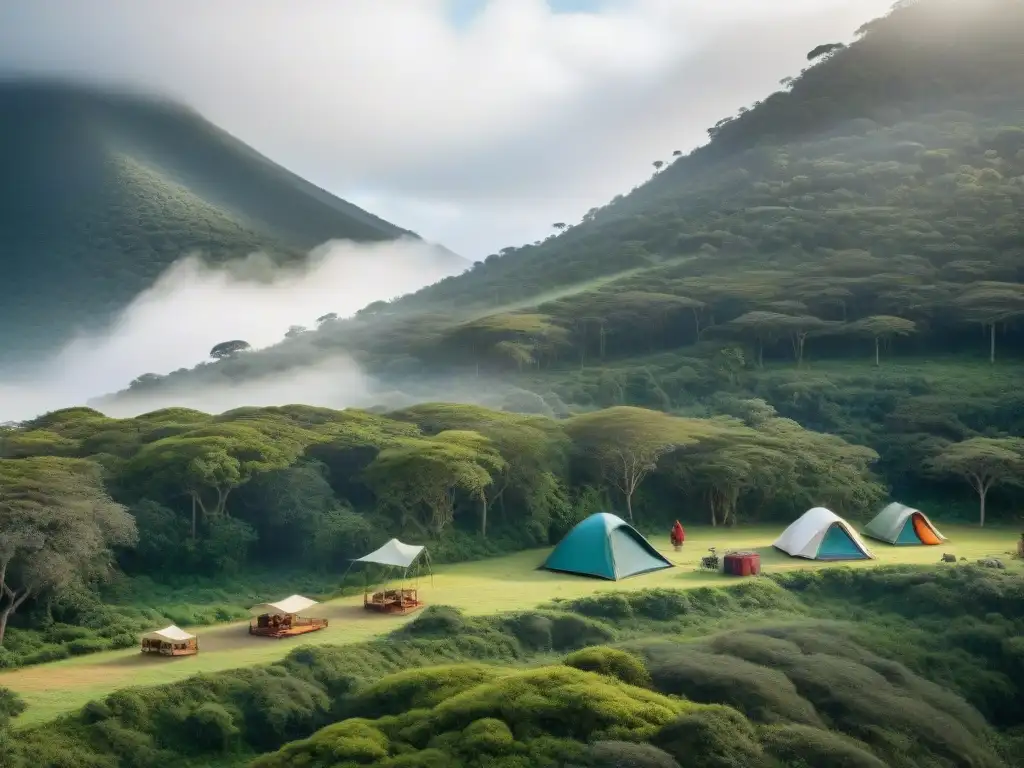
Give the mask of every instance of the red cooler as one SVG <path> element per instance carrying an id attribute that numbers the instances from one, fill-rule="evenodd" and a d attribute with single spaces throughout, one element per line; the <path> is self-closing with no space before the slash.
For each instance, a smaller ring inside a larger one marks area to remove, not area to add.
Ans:
<path id="1" fill-rule="evenodd" d="M 759 575 L 761 571 L 760 562 L 760 555 L 756 552 L 735 552 L 724 555 L 724 573 L 737 576 L 748 576 Z"/>

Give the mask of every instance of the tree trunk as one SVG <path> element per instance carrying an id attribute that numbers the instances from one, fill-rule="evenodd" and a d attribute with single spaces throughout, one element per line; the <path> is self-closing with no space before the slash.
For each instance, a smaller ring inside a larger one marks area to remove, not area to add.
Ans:
<path id="1" fill-rule="evenodd" d="M 16 593 L 12 591 L 4 585 L 4 592 L 11 602 L 0 611 L 0 648 L 2 648 L 9 618 L 27 599 L 30 595 L 32 591 L 28 590 L 21 593 L 20 597 L 15 597 Z"/>
<path id="2" fill-rule="evenodd" d="M 880 353 L 879 349 L 880 343 L 879 337 L 875 336 L 875 366 L 878 367 L 880 366 Z"/>
<path id="3" fill-rule="evenodd" d="M 625 494 L 628 517 L 631 524 L 633 523 L 633 514 L 631 502 L 632 492 Z"/>
<path id="4" fill-rule="evenodd" d="M 13 612 L 13 604 L 0 611 L 0 647 L 2 649 L 7 625 L 10 614 Z"/>
<path id="5" fill-rule="evenodd" d="M 987 493 L 989 489 L 988 486 L 983 486 L 979 491 L 979 526 L 984 528 L 986 511 L 986 501 Z"/>
<path id="6" fill-rule="evenodd" d="M 197 505 L 195 496 L 193 493 L 192 498 L 191 521 L 191 539 L 195 541 L 197 533 Z"/>
<path id="7" fill-rule="evenodd" d="M 757 352 L 757 363 L 759 368 L 763 368 L 763 350 L 764 346 L 763 341 L 759 340 L 756 342 Z"/>
<path id="8" fill-rule="evenodd" d="M 995 323 L 990 324 L 990 363 L 994 364 L 995 360 L 996 343 L 995 342 Z"/>
<path id="9" fill-rule="evenodd" d="M 485 539 L 487 534 L 488 510 L 488 503 L 485 495 L 481 493 L 481 534 Z"/>

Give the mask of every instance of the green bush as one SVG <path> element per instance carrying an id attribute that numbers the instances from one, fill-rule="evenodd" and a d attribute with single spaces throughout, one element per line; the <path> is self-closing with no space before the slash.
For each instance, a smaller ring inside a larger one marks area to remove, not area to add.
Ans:
<path id="1" fill-rule="evenodd" d="M 525 650 L 542 652 L 551 650 L 553 642 L 552 633 L 554 622 L 552 617 L 537 613 L 526 613 L 513 616 L 506 620 L 505 626 Z"/>
<path id="2" fill-rule="evenodd" d="M 89 637 L 71 641 L 67 645 L 68 653 L 72 655 L 80 655 L 110 649 L 112 645 L 111 641 L 105 638 L 93 637 Z"/>
<path id="3" fill-rule="evenodd" d="M 566 666 L 615 678 L 630 685 L 646 688 L 651 687 L 651 678 L 641 658 L 622 650 L 605 646 L 594 646 L 570 654 L 565 660 Z"/>
<path id="4" fill-rule="evenodd" d="M 185 727 L 188 738 L 203 752 L 227 751 L 238 737 L 240 730 L 235 724 L 233 716 L 221 705 L 213 702 L 206 702 L 189 713 L 184 722 Z"/>
<path id="5" fill-rule="evenodd" d="M 680 768 L 680 764 L 664 751 L 650 745 L 618 741 L 599 741 L 591 745 L 588 754 L 588 767 L 593 768 Z"/>
<path id="6" fill-rule="evenodd" d="M 611 627 L 601 622 L 581 616 L 567 614 L 552 614 L 551 641 L 551 648 L 556 651 L 565 651 L 578 649 L 591 645 L 603 644 L 615 638 L 615 632 Z"/>
<path id="7" fill-rule="evenodd" d="M 24 712 L 26 705 L 20 696 L 14 692 L 4 687 L 0 687 L 0 730 L 2 730 L 8 725 L 11 720 Z"/>
<path id="8" fill-rule="evenodd" d="M 808 726 L 799 725 L 770 726 L 761 731 L 761 740 L 766 752 L 782 761 L 786 766 L 814 768 L 886 768 L 886 763 L 874 756 L 868 747 L 835 733 Z"/>
<path id="9" fill-rule="evenodd" d="M 737 711 L 722 705 L 709 705 L 680 715 L 662 727 L 650 740 L 683 765 L 699 768 L 757 768 L 766 764 L 756 733 L 750 723 Z"/>
<path id="10" fill-rule="evenodd" d="M 742 712 L 751 720 L 763 723 L 794 722 L 818 725 L 822 722 L 813 705 L 802 697 L 791 681 L 780 671 L 731 656 L 709 653 L 699 647 L 667 641 L 640 641 L 626 645 L 644 658 L 655 689 L 667 694 L 683 696 L 697 702 L 726 704 Z"/>

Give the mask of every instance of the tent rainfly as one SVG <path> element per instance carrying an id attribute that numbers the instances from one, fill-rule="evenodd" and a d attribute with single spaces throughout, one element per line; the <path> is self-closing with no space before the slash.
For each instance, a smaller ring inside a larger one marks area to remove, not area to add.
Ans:
<path id="1" fill-rule="evenodd" d="M 622 579 L 656 570 L 672 567 L 672 563 L 663 556 L 635 529 L 616 515 L 605 513 L 595 513 L 577 524 L 561 541 L 543 564 L 542 568 L 554 571 L 614 580 Z"/>
<path id="2" fill-rule="evenodd" d="M 249 611 L 254 615 L 262 615 L 266 614 L 275 615 L 295 615 L 319 603 L 318 602 L 299 595 L 293 595 L 289 597 L 274 603 L 266 603 L 254 606 Z"/>
<path id="3" fill-rule="evenodd" d="M 816 507 L 809 510 L 787 528 L 772 545 L 790 556 L 818 560 L 854 560 L 875 558 L 849 523 L 831 511 L 823 507 Z"/>
<path id="4" fill-rule="evenodd" d="M 947 539 L 935 527 L 924 513 L 916 509 L 895 502 L 888 505 L 864 527 L 864 534 L 874 539 L 898 546 L 938 545 Z"/>

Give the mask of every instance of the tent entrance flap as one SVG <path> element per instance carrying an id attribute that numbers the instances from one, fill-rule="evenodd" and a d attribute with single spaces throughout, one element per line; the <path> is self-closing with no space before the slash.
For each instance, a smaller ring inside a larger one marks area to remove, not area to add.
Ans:
<path id="1" fill-rule="evenodd" d="M 922 543 L 916 529 L 914 522 L 914 516 L 909 516 L 905 521 L 896 539 L 893 543 L 896 545 L 911 546 L 916 546 Z"/>
<path id="2" fill-rule="evenodd" d="M 855 543 L 843 527 L 837 523 L 832 523 L 818 548 L 817 558 L 822 560 L 839 559 L 867 559 L 867 555 Z"/>
<path id="3" fill-rule="evenodd" d="M 928 545 L 938 545 L 942 541 L 923 514 L 914 513 L 912 520 L 914 530 L 921 543 Z"/>

